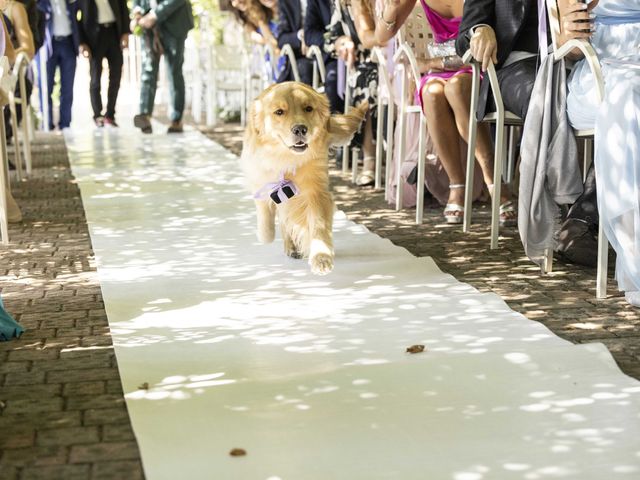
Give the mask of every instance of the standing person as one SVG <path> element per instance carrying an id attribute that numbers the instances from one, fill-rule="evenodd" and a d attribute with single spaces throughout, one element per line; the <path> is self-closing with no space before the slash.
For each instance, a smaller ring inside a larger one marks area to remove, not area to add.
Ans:
<path id="1" fill-rule="evenodd" d="M 77 18 L 77 2 L 73 0 L 39 0 L 38 7 L 45 14 L 46 24 L 47 85 L 48 119 L 49 130 L 54 128 L 52 102 L 52 95 L 56 70 L 60 68 L 60 113 L 58 126 L 61 130 L 70 126 L 73 97 L 73 88 L 79 44 L 79 32 Z"/>
<path id="2" fill-rule="evenodd" d="M 150 118 L 153 111 L 157 82 L 160 56 L 164 55 L 168 67 L 171 105 L 169 133 L 179 133 L 183 131 L 182 119 L 185 102 L 185 86 L 182 68 L 184 60 L 185 41 L 188 33 L 194 25 L 192 10 L 189 0 L 134 0 L 133 17 L 130 27 L 133 32 L 142 28 L 142 69 L 140 99 L 140 113 L 134 117 L 134 125 L 144 133 L 152 133 Z"/>
<path id="3" fill-rule="evenodd" d="M 115 107 L 120 85 L 123 62 L 122 50 L 128 47 L 129 21 L 129 11 L 125 0 L 78 0 L 81 19 L 79 24 L 80 42 L 80 52 L 90 60 L 90 95 L 94 121 L 99 128 L 105 125 L 117 127 L 115 120 Z M 109 67 L 109 82 L 106 111 L 103 116 L 103 107 L 101 95 L 102 62 L 105 57 Z"/>

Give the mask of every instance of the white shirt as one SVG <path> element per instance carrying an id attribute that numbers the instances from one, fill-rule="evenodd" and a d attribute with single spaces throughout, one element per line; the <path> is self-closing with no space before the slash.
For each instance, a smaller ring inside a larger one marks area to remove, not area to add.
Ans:
<path id="1" fill-rule="evenodd" d="M 71 23 L 68 15 L 67 6 L 65 0 L 51 0 L 53 19 L 53 35 L 62 37 L 72 35 Z"/>
<path id="2" fill-rule="evenodd" d="M 101 24 L 113 23 L 116 21 L 114 13 L 110 5 L 108 0 L 95 0 L 98 12 L 98 23 Z"/>

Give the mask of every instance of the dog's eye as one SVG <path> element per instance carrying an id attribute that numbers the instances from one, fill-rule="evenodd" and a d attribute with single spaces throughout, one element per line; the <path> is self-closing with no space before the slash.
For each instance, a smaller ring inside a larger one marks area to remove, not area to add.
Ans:
<path id="1" fill-rule="evenodd" d="M 282 109 L 277 109 L 274 113 L 275 115 L 280 116 L 284 114 L 284 110 Z"/>
<path id="2" fill-rule="evenodd" d="M 304 111 L 309 113 L 313 111 L 313 107 L 311 106 L 306 106 L 304 109 Z"/>

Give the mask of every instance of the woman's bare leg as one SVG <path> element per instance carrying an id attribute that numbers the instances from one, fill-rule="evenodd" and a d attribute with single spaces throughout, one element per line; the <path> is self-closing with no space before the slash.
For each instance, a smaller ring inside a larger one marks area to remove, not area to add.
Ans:
<path id="1" fill-rule="evenodd" d="M 445 95 L 445 83 L 439 79 L 434 79 L 425 84 L 421 92 L 428 130 L 434 144 L 436 152 L 449 178 L 449 184 L 465 184 L 465 177 L 460 160 L 459 147 L 459 135 L 456 125 L 454 113 Z M 450 189 L 448 203 L 464 205 L 464 189 L 460 188 Z"/>

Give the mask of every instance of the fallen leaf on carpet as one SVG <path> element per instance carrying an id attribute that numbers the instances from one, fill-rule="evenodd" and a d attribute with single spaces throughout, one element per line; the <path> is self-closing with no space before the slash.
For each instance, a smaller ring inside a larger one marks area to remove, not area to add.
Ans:
<path id="1" fill-rule="evenodd" d="M 413 354 L 422 352 L 425 350 L 425 346 L 423 345 L 412 345 L 406 349 L 406 352 Z"/>
<path id="2" fill-rule="evenodd" d="M 4 409 L 6 407 L 6 403 L 5 402 L 0 400 L 0 410 Z"/>
<path id="3" fill-rule="evenodd" d="M 137 389 L 148 390 L 149 388 L 149 384 L 146 382 L 145 382 L 137 387 L 139 388 Z"/>
<path id="4" fill-rule="evenodd" d="M 246 451 L 244 449 L 238 448 L 234 448 L 228 453 L 232 456 L 244 456 L 246 455 Z"/>

